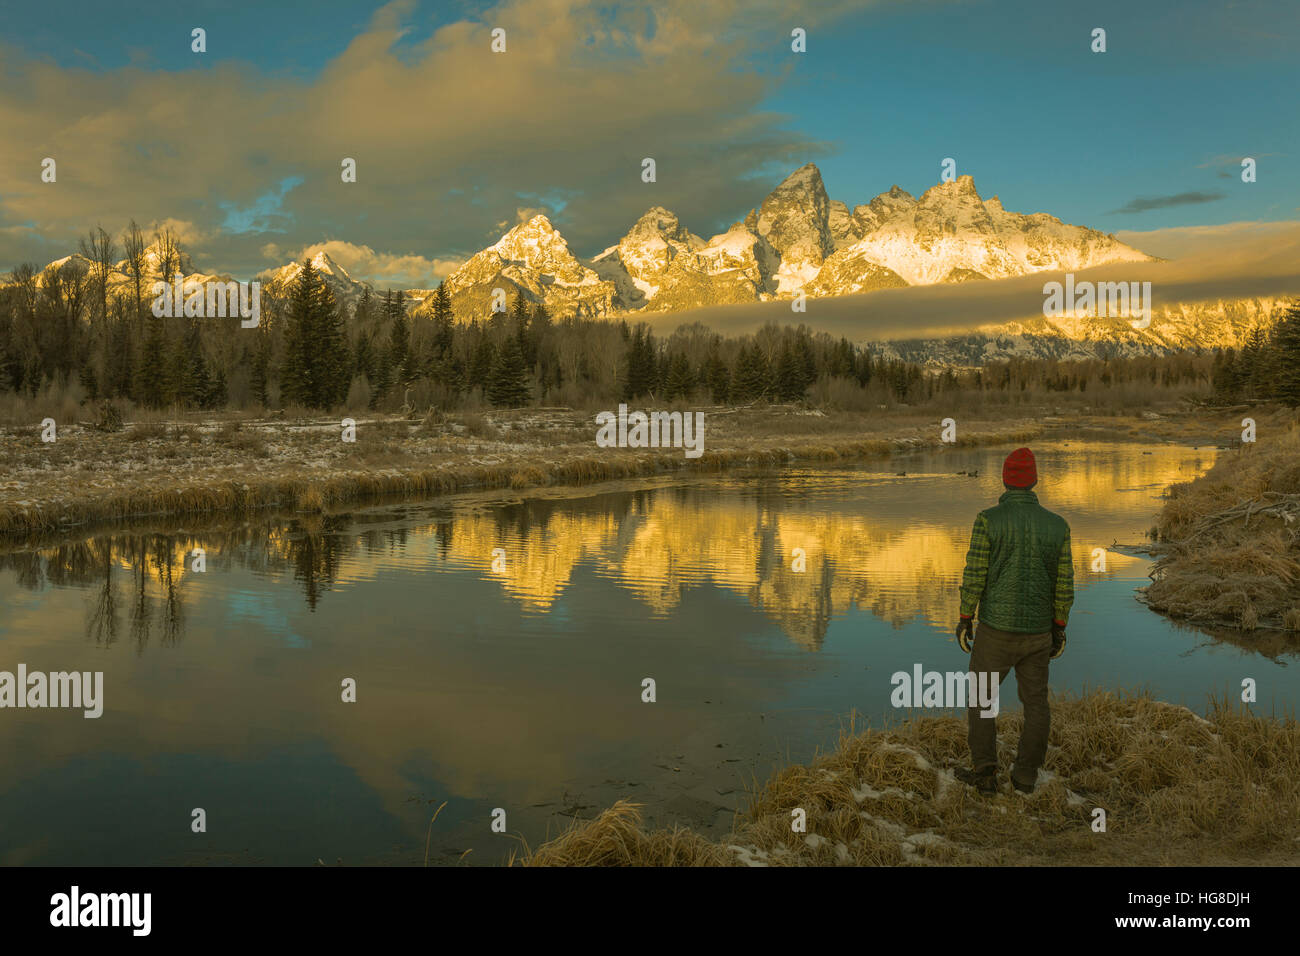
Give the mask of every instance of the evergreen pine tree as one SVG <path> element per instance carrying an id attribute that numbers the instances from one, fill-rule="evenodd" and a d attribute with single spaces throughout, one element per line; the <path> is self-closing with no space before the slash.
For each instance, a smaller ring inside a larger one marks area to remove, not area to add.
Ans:
<path id="1" fill-rule="evenodd" d="M 390 325 L 390 332 L 388 342 L 389 364 L 393 374 L 393 386 L 400 390 L 412 378 L 411 357 L 411 340 L 410 325 L 406 315 L 403 296 L 400 292 L 394 293 L 390 291 L 385 294 L 385 313 Z"/>
<path id="2" fill-rule="evenodd" d="M 454 335 L 454 316 L 450 296 L 445 287 L 445 282 L 440 282 L 433 296 L 432 315 L 434 334 L 435 356 L 442 359 L 451 351 Z"/>
<path id="3" fill-rule="evenodd" d="M 716 404 L 724 404 L 729 401 L 730 383 L 730 371 L 715 348 L 710 354 L 705 367 L 705 376 L 711 395 L 712 401 Z"/>
<path id="4" fill-rule="evenodd" d="M 311 261 L 306 259 L 295 281 L 289 297 L 284 359 L 281 374 L 281 389 L 283 400 L 287 403 L 313 407 L 318 389 L 314 365 L 314 339 L 318 326 L 319 297 L 317 291 L 317 277 Z"/>
<path id="5" fill-rule="evenodd" d="M 768 363 L 762 349 L 757 345 L 750 347 L 746 345 L 741 348 L 737 363 L 736 369 L 732 377 L 734 396 L 733 401 L 750 402 L 756 401 L 768 393 L 770 385 L 769 380 L 770 376 Z"/>
<path id="6" fill-rule="evenodd" d="M 802 384 L 803 373 L 793 352 L 787 344 L 782 348 L 778 361 L 776 372 L 775 391 L 782 402 L 793 402 L 802 398 L 804 391 Z"/>
<path id="7" fill-rule="evenodd" d="M 187 408 L 203 407 L 210 387 L 209 372 L 203 348 L 198 321 L 192 319 L 178 345 L 177 377 L 174 383 L 175 400 Z"/>
<path id="8" fill-rule="evenodd" d="M 224 408 L 228 400 L 227 380 L 224 372 L 219 366 L 211 378 L 207 392 L 205 408 L 214 410 Z"/>
<path id="9" fill-rule="evenodd" d="M 803 397 L 806 392 L 817 380 L 817 365 L 810 335 L 802 329 L 798 336 L 794 350 L 794 356 L 798 369 L 799 398 Z"/>
<path id="10" fill-rule="evenodd" d="M 488 389 L 488 398 L 495 407 L 519 407 L 528 403 L 531 397 L 527 372 L 517 337 L 508 336 L 498 351 L 491 371 Z"/>
<path id="11" fill-rule="evenodd" d="M 351 362 L 342 314 L 330 289 L 307 259 L 290 293 L 285 344 L 285 356 L 281 376 L 282 395 L 286 401 L 312 408 L 330 408 L 344 400 L 350 381 Z"/>
<path id="12" fill-rule="evenodd" d="M 1269 397 L 1293 408 L 1300 406 L 1300 305 L 1288 309 L 1273 331 L 1272 342 L 1273 361 L 1272 366 L 1272 380 L 1269 384 Z"/>
<path id="13" fill-rule="evenodd" d="M 640 323 L 633 331 L 628 342 L 626 378 L 624 390 L 624 398 L 629 401 L 635 398 L 653 393 L 657 387 L 658 370 L 655 356 L 656 348 L 652 334 L 644 323 Z"/>
<path id="14" fill-rule="evenodd" d="M 322 282 L 319 287 L 319 338 L 318 375 L 319 389 L 316 396 L 317 407 L 330 408 L 344 401 L 350 385 L 352 360 L 348 344 L 344 314 L 330 289 Z"/>
<path id="15" fill-rule="evenodd" d="M 664 388 L 664 394 L 665 400 L 670 401 L 681 398 L 688 398 L 695 384 L 689 361 L 684 351 L 678 351 L 670 361 Z"/>
<path id="16" fill-rule="evenodd" d="M 521 292 L 516 295 L 511 308 L 509 325 L 511 332 L 518 341 L 523 362 L 525 366 L 531 368 L 535 357 L 530 356 L 529 333 L 529 324 L 531 316 L 531 308 Z"/>
<path id="17" fill-rule="evenodd" d="M 473 350 L 467 376 L 467 387 L 487 389 L 496 354 L 496 349 L 485 333 L 481 333 Z"/>
<path id="18" fill-rule="evenodd" d="M 1224 350 L 1216 350 L 1212 368 L 1211 381 L 1215 399 L 1221 402 L 1230 402 L 1235 400 L 1237 388 L 1236 384 L 1235 351 L 1231 348 Z"/>
<path id="19" fill-rule="evenodd" d="M 109 333 L 108 353 L 106 371 L 105 393 L 118 398 L 134 397 L 134 365 L 132 349 L 132 321 L 128 315 L 118 315 L 113 320 Z"/>

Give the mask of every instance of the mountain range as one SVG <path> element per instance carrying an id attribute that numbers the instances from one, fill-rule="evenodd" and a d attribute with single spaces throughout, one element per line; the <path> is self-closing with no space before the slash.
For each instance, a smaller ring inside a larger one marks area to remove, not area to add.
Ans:
<path id="1" fill-rule="evenodd" d="M 1004 210 L 997 197 L 981 200 L 970 175 L 939 183 L 917 198 L 897 186 L 850 211 L 845 203 L 829 199 L 818 167 L 809 163 L 791 174 L 742 220 L 707 240 L 689 231 L 672 211 L 656 206 L 649 209 L 618 242 L 586 262 L 576 256 L 545 215 L 537 215 L 507 232 L 497 243 L 473 256 L 445 280 L 459 313 L 470 314 L 490 308 L 493 288 L 545 304 L 553 314 L 598 317 L 641 311 L 670 312 L 703 305 L 756 302 L 796 296 L 836 296 L 887 288 L 1015 277 L 1043 271 L 1080 270 L 1108 263 L 1149 261 L 1153 258 L 1105 233 L 1064 223 L 1046 214 L 1022 215 Z"/>
<path id="2" fill-rule="evenodd" d="M 1045 213 L 1021 214 L 1005 210 L 997 196 L 982 200 L 970 175 L 937 184 L 916 198 L 897 185 L 854 208 L 828 197 L 819 169 L 810 163 L 794 171 L 740 221 L 708 240 L 689 231 L 672 211 L 653 205 L 618 241 L 590 259 L 579 258 L 545 215 L 536 215 L 506 232 L 497 242 L 472 256 L 444 280 L 458 318 L 490 315 L 496 289 L 546 306 L 553 317 L 607 318 L 673 312 L 700 306 L 841 295 L 910 286 L 996 280 L 1042 272 L 1076 271 L 1106 264 L 1154 261 L 1150 256 L 1100 231 L 1069 224 Z M 1008 323 L 988 332 L 939 340 L 887 343 L 884 351 L 931 364 L 970 365 L 1012 356 L 1064 357 L 1153 354 L 1191 346 L 1239 346 L 1253 329 L 1268 322 L 1279 303 L 1268 298 L 1155 308 L 1149 328 L 1135 331 L 1125 319 L 1037 319 Z M 322 251 L 311 261 L 339 300 L 352 304 L 366 286 Z M 302 264 L 293 262 L 259 275 L 270 291 L 283 291 L 298 276 Z M 415 315 L 428 314 L 430 289 L 403 290 L 407 306 Z M 123 261 L 109 278 L 112 287 L 130 283 Z M 149 273 L 157 272 L 158 250 L 150 245 L 146 255 Z M 190 257 L 178 249 L 181 270 L 191 275 Z M 51 263 L 52 269 L 79 255 Z"/>

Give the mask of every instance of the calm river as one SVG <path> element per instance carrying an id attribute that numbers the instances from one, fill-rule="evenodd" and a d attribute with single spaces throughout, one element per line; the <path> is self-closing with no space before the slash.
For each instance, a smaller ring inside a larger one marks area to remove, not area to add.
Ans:
<path id="1" fill-rule="evenodd" d="M 749 786 L 783 761 L 804 761 L 833 743 L 850 710 L 873 722 L 907 715 L 890 707 L 891 673 L 914 668 L 958 670 L 965 661 L 951 635 L 967 538 L 976 511 L 997 501 L 1004 449 L 953 449 L 858 465 L 707 476 L 546 491 L 527 500 L 499 492 L 364 509 L 340 517 L 271 516 L 237 525 L 123 529 L 30 550 L 0 552 L 0 671 L 103 671 L 103 715 L 86 720 L 80 710 L 0 709 L 0 862 L 7 864 L 420 864 L 440 865 L 499 864 L 515 849 L 625 797 L 644 803 L 650 821 L 725 833 Z M 1093 548 L 1142 543 L 1167 484 L 1196 477 L 1214 461 L 1211 448 L 1071 443 L 1037 447 L 1040 499 L 1072 524 L 1078 592 L 1065 656 L 1051 666 L 1055 689 L 1149 686 L 1159 697 L 1204 711 L 1208 696 L 1257 680 L 1260 710 L 1295 706 L 1300 686 L 1294 655 L 1174 625 L 1139 604 L 1133 589 L 1147 582 L 1148 560 L 1109 550 L 1104 571 L 1093 571 Z M 505 810 L 507 835 L 489 826 L 496 808 Z M 642 702 L 643 679 L 655 680 L 656 702 Z M 206 814 L 206 833 L 191 831 L 196 807 Z M 205 550 L 206 571 L 192 570 L 194 548 Z M 356 682 L 356 702 L 341 699 L 348 678 Z M 1009 681 L 1003 706 L 1019 707 Z"/>

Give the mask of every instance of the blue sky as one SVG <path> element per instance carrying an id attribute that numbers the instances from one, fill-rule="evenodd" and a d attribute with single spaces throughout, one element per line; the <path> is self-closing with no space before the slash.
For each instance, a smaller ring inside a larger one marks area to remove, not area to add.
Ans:
<path id="1" fill-rule="evenodd" d="M 916 195 L 935 184 L 946 156 L 1011 211 L 1037 212 L 1121 234 L 1300 219 L 1296 172 L 1300 153 L 1300 2 L 1073 2 L 750 3 L 664 3 L 653 18 L 633 4 L 557 0 L 546 15 L 518 4 L 347 3 L 328 0 L 307 6 L 199 2 L 178 10 L 68 3 L 57 16 L 36 4 L 7 11 L 0 71 L 13 94 L 0 102 L 0 116 L 22 114 L 35 153 L 107 154 L 81 193 L 66 163 L 66 207 L 44 209 L 51 195 L 29 187 L 31 156 L 18 149 L 0 164 L 0 256 L 36 259 L 99 219 L 176 220 L 190 227 L 190 246 L 252 269 L 327 240 L 364 246 L 354 266 L 381 270 L 395 258 L 431 273 L 482 247 L 527 211 L 546 210 L 581 255 L 611 244 L 652 201 L 670 206 L 693 231 L 706 235 L 743 216 L 786 173 L 808 159 L 819 164 L 831 197 L 859 204 L 896 183 Z M 361 175 L 350 195 L 333 188 L 339 156 L 357 154 Z M 658 157 L 661 181 L 650 191 L 626 173 L 646 154 Z M 488 28 L 508 24 L 511 50 L 495 60 L 486 50 Z M 808 28 L 808 53 L 789 52 L 792 26 Z M 201 116 L 243 143 L 185 126 Z M 1240 182 L 1240 157 L 1258 160 L 1258 182 Z M 206 28 L 208 53 L 190 52 L 190 29 Z M 1092 28 L 1107 30 L 1107 53 L 1090 52 Z M 510 106 L 553 80 L 554 95 Z M 127 131 L 113 125 L 122 102 L 132 103 Z"/>

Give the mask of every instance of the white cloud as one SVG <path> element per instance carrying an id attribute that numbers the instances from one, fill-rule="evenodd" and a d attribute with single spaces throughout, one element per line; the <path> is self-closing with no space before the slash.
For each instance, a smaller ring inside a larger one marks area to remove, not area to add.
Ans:
<path id="1" fill-rule="evenodd" d="M 176 220 L 209 238 L 209 248 L 191 251 L 236 272 L 264 265 L 265 233 L 219 233 L 225 210 L 247 208 L 294 176 L 302 179 L 277 206 L 277 242 L 289 249 L 345 232 L 351 242 L 444 258 L 478 251 L 485 230 L 543 196 L 566 196 L 560 227 L 578 253 L 598 250 L 655 203 L 682 210 L 699 232 L 762 196 L 774 166 L 794 168 L 826 150 L 789 126 L 788 118 L 761 109 L 782 73 L 746 68 L 788 16 L 779 0 L 665 0 L 650 6 L 625 0 L 505 0 L 484 10 L 473 10 L 414 45 L 395 48 L 414 9 L 408 3 L 390 4 L 311 80 L 260 72 L 247 64 L 219 63 L 211 69 L 147 70 L 135 66 L 96 72 L 32 58 L 3 44 L 7 82 L 0 86 L 0 123 L 8 143 L 37 144 L 58 162 L 58 184 L 42 184 L 32 163 L 0 163 L 0 227 L 35 221 L 44 239 L 68 245 L 98 222 L 116 232 L 129 221 Z M 862 2 L 825 0 L 799 14 L 810 27 Z M 659 181 L 651 189 L 640 181 L 640 161 L 649 154 L 658 160 Z M 497 23 L 509 29 L 508 53 L 491 53 L 489 31 Z M 357 158 L 357 182 L 340 183 L 340 158 Z"/>
<path id="2" fill-rule="evenodd" d="M 1169 259 L 1178 259 L 1204 252 L 1219 249 L 1231 250 L 1242 243 L 1288 234 L 1300 227 L 1300 221 L 1279 221 L 1275 222 L 1242 221 L 1225 224 L 1173 227 L 1144 231 L 1122 230 L 1115 233 L 1116 238 L 1151 255 Z"/>
<path id="3" fill-rule="evenodd" d="M 437 285 L 439 280 L 460 266 L 464 260 L 429 258 L 413 254 L 397 255 L 379 252 L 370 247 L 341 240 L 331 240 L 308 245 L 291 257 L 296 262 L 323 252 L 346 269 L 354 279 L 370 282 L 380 287 L 429 288 Z"/>

